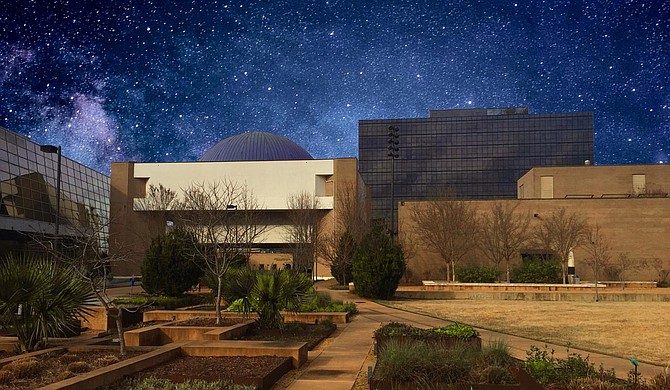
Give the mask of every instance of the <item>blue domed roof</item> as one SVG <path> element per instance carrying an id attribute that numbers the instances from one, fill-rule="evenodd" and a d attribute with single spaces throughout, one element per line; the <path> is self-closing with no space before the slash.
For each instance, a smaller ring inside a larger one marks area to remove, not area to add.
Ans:
<path id="1" fill-rule="evenodd" d="M 307 151 L 292 141 L 284 137 L 274 134 L 266 132 L 247 132 L 224 139 L 206 151 L 198 161 L 258 161 L 281 160 L 312 160 L 313 158 Z"/>

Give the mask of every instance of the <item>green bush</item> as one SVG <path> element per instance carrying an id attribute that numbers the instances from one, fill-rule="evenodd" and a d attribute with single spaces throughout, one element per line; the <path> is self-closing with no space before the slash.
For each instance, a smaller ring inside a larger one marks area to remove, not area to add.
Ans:
<path id="1" fill-rule="evenodd" d="M 194 240 L 191 234 L 181 229 L 175 229 L 169 233 L 153 238 L 141 268 L 142 278 L 142 285 L 145 291 L 151 294 L 157 294 L 171 296 L 180 296 L 198 283 L 203 274 L 202 270 L 192 259 L 192 249 Z"/>
<path id="2" fill-rule="evenodd" d="M 376 337 L 391 336 L 411 336 L 424 339 L 438 338 L 442 336 L 446 336 L 462 340 L 468 340 L 474 337 L 478 337 L 479 334 L 472 326 L 455 323 L 447 326 L 428 329 L 418 328 L 403 323 L 391 322 L 375 330 L 374 335 Z"/>
<path id="3" fill-rule="evenodd" d="M 432 331 L 441 334 L 453 337 L 462 340 L 467 340 L 471 338 L 479 336 L 479 333 L 473 328 L 470 326 L 456 323 L 443 327 L 432 328 Z"/>
<path id="4" fill-rule="evenodd" d="M 561 273 L 561 266 L 556 261 L 552 260 L 533 259 L 533 260 L 524 261 L 521 263 L 513 267 L 511 273 L 511 283 L 535 283 L 556 284 L 562 282 Z"/>
<path id="5" fill-rule="evenodd" d="M 456 276 L 457 280 L 463 283 L 491 283 L 495 282 L 502 272 L 494 267 L 490 267 L 475 265 L 467 265 L 456 268 Z"/>
<path id="6" fill-rule="evenodd" d="M 382 299 L 387 299 L 393 296 L 397 288 L 399 282 L 405 271 L 406 266 L 402 250 L 400 246 L 392 242 L 381 225 L 376 225 L 365 235 L 356 249 L 353 259 L 353 274 L 356 291 L 360 296 Z"/>
<path id="7" fill-rule="evenodd" d="M 589 362 L 588 357 L 584 358 L 578 354 L 570 353 L 566 359 L 561 359 L 554 357 L 554 350 L 541 349 L 531 344 L 530 350 L 527 353 L 527 357 L 524 363 L 524 369 L 540 383 L 544 385 L 551 384 L 559 384 L 566 385 L 573 381 L 582 378 L 598 378 L 602 380 L 611 382 L 616 381 L 616 376 L 613 370 L 605 371 L 601 366 L 600 370 L 596 370 L 594 364 Z"/>
<path id="8" fill-rule="evenodd" d="M 61 337 L 69 332 L 78 330 L 80 317 L 91 314 L 84 306 L 87 301 L 94 298 L 93 291 L 87 282 L 82 279 L 75 267 L 61 266 L 52 260 L 24 256 L 15 258 L 11 255 L 0 262 L 0 325 L 13 331 L 18 339 L 18 349 L 22 352 L 32 351 L 45 347 L 49 337 Z"/>

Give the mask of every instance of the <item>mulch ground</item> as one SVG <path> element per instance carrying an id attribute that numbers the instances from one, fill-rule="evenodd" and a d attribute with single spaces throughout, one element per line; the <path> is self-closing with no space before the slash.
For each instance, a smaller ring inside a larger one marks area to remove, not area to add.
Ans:
<path id="1" fill-rule="evenodd" d="M 169 324 L 165 326 L 188 326 L 211 327 L 225 327 L 234 325 L 239 324 L 243 320 L 231 319 L 222 319 L 221 324 L 216 325 L 216 318 L 194 318 L 185 320 L 174 323 Z"/>
<path id="2" fill-rule="evenodd" d="M 154 376 L 159 378 L 174 379 L 178 379 L 182 376 L 187 376 L 191 379 L 215 380 L 222 379 L 233 379 L 238 377 L 255 378 L 262 378 L 268 374 L 277 367 L 286 361 L 286 357 L 269 356 L 249 357 L 197 357 L 181 356 L 169 362 L 142 372 L 142 377 Z"/>
<path id="3" fill-rule="evenodd" d="M 116 363 L 120 361 L 140 355 L 142 352 L 128 352 L 123 356 L 111 351 L 89 351 L 85 352 L 63 352 L 51 353 L 8 363 L 0 367 L 0 390 L 19 389 L 36 389 L 74 376 Z"/>

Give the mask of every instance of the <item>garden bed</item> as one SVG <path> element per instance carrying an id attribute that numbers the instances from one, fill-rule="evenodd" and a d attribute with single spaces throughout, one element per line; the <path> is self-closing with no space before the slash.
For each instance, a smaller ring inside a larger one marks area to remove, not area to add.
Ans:
<path id="1" fill-rule="evenodd" d="M 130 351 L 124 356 L 119 355 L 117 351 L 106 350 L 72 351 L 63 350 L 19 359 L 1 365 L 0 370 L 0 390 L 19 389 L 35 389 L 113 364 L 140 355 L 144 352 L 136 351 Z"/>
<path id="2" fill-rule="evenodd" d="M 304 342 L 308 343 L 308 349 L 311 350 L 323 340 L 331 335 L 337 328 L 335 324 L 307 324 L 295 322 L 296 323 L 286 323 L 284 329 L 264 329 L 254 325 L 250 327 L 246 334 L 238 339 L 241 340 L 272 341 L 282 340 L 283 341 L 289 341 Z"/>
<path id="3" fill-rule="evenodd" d="M 286 357 L 270 356 L 244 357 L 239 356 L 231 357 L 203 357 L 181 356 L 170 361 L 142 372 L 139 377 L 154 377 L 168 379 L 175 383 L 179 383 L 194 379 L 213 381 L 224 379 L 230 380 L 238 384 L 252 385 L 259 389 L 268 389 L 280 378 L 292 368 L 291 359 Z"/>

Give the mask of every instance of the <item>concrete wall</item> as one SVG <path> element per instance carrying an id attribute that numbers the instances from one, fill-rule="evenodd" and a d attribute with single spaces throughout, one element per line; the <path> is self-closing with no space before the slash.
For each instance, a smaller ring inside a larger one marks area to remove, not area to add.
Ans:
<path id="1" fill-rule="evenodd" d="M 540 178 L 544 176 L 553 176 L 554 198 L 563 198 L 576 195 L 591 195 L 595 198 L 620 195 L 636 195 L 633 186 L 633 175 L 645 175 L 646 187 L 646 192 L 651 193 L 661 192 L 666 193 L 670 192 L 670 166 L 657 164 L 651 165 L 594 166 L 570 167 L 545 167 L 533 168 L 518 180 L 517 187 L 519 194 L 519 198 L 534 199 L 541 197 Z M 520 187 L 523 186 L 523 196 L 522 196 Z"/>
<path id="2" fill-rule="evenodd" d="M 603 234 L 609 241 L 612 259 L 621 253 L 628 252 L 633 259 L 657 259 L 661 261 L 665 269 L 670 269 L 670 198 L 644 198 L 602 199 L 589 199 L 504 200 L 499 202 L 518 203 L 517 212 L 527 214 L 531 220 L 531 230 L 557 209 L 563 207 L 569 212 L 574 212 L 583 217 L 591 225 L 598 224 Z M 423 202 L 406 202 L 399 203 L 399 225 L 400 237 L 411 250 L 412 257 L 408 259 L 408 271 L 405 281 L 436 280 L 444 280 L 446 269 L 442 260 L 415 232 L 412 217 L 412 209 L 420 206 Z M 576 273 L 583 280 L 592 280 L 594 273 L 583 264 L 586 253 L 583 247 L 577 247 L 574 251 L 576 266 Z M 658 272 L 651 267 L 647 267 L 629 274 L 629 279 L 640 280 L 655 280 Z M 474 250 L 465 261 L 483 264 L 491 264 L 481 252 Z M 496 201 L 472 201 L 480 213 L 488 212 Z M 540 249 L 528 243 L 525 249 Z"/>

